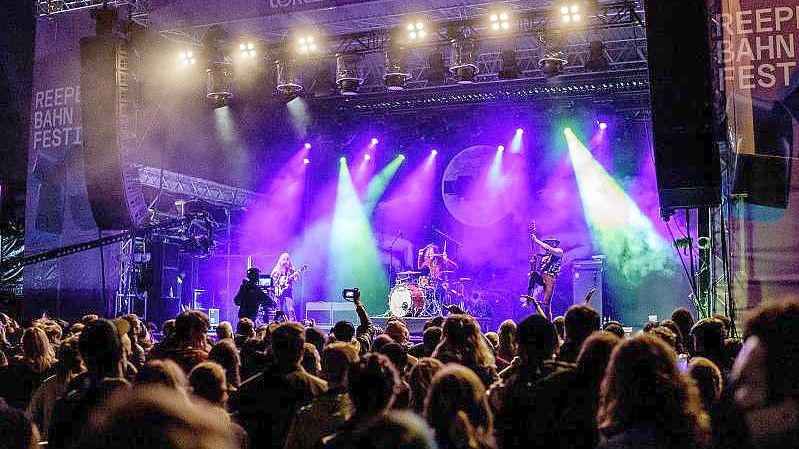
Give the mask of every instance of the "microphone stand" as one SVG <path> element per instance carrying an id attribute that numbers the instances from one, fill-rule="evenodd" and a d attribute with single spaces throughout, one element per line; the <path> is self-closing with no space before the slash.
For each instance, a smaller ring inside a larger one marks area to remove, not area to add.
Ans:
<path id="1" fill-rule="evenodd" d="M 393 259 L 394 259 L 393 252 L 393 247 L 395 243 L 402 234 L 399 230 L 391 242 L 388 247 L 390 259 L 388 273 L 388 279 L 390 286 L 393 281 L 394 274 Z"/>

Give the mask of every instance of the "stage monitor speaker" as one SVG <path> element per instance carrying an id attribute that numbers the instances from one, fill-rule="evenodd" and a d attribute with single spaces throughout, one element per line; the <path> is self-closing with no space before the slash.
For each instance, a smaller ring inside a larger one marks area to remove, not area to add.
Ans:
<path id="1" fill-rule="evenodd" d="M 130 101 L 129 82 L 130 76 L 124 40 L 113 36 L 96 36 L 81 39 L 80 46 L 81 69 L 80 76 L 82 125 L 86 184 L 90 204 L 98 228 L 102 230 L 113 230 L 137 228 L 144 224 L 147 216 L 147 209 L 136 169 L 127 158 L 133 150 L 134 142 L 132 105 Z"/>
<path id="2" fill-rule="evenodd" d="M 720 205 L 721 186 L 718 149 L 714 143 L 709 25 L 706 2 L 693 0 L 646 0 L 646 27 L 653 129 L 654 153 L 660 204 L 663 215 L 668 217 L 673 209 Z"/>
<path id="3" fill-rule="evenodd" d="M 602 259 L 585 259 L 583 260 L 574 260 L 572 267 L 572 304 L 577 305 L 586 304 L 585 300 L 588 293 L 594 288 L 597 290 L 592 294 L 588 304 L 599 313 L 602 320 L 604 310 L 603 299 L 603 263 Z"/>

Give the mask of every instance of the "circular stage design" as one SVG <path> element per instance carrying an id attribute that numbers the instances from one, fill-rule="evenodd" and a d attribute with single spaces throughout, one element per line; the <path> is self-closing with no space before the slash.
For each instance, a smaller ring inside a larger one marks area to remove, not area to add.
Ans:
<path id="1" fill-rule="evenodd" d="M 447 210 L 460 222 L 466 225 L 477 227 L 487 227 L 503 219 L 511 210 L 515 196 L 512 191 L 512 183 L 507 175 L 503 173 L 501 155 L 497 163 L 497 148 L 485 145 L 475 145 L 460 151 L 447 165 L 442 180 L 442 196 Z"/>

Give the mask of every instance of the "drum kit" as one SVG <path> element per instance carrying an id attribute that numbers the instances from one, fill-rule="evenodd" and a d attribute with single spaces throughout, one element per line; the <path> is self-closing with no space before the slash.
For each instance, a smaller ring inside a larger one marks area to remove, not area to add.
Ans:
<path id="1" fill-rule="evenodd" d="M 399 317 L 432 317 L 441 315 L 444 308 L 452 304 L 461 304 L 466 296 L 466 291 L 472 279 L 464 277 L 456 277 L 454 271 L 442 271 L 439 278 L 424 275 L 421 271 L 403 271 L 396 273 L 395 282 L 389 293 L 388 304 L 391 315 Z"/>

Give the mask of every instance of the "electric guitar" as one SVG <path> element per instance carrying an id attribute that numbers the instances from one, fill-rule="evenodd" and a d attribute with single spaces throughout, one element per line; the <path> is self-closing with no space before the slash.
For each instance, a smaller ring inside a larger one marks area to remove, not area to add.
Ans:
<path id="1" fill-rule="evenodd" d="M 295 271 L 289 275 L 284 275 L 280 276 L 277 280 L 274 288 L 275 296 L 280 297 L 289 287 L 290 289 L 291 284 L 297 280 L 303 272 L 307 270 L 308 266 L 304 264 L 300 269 Z"/>

